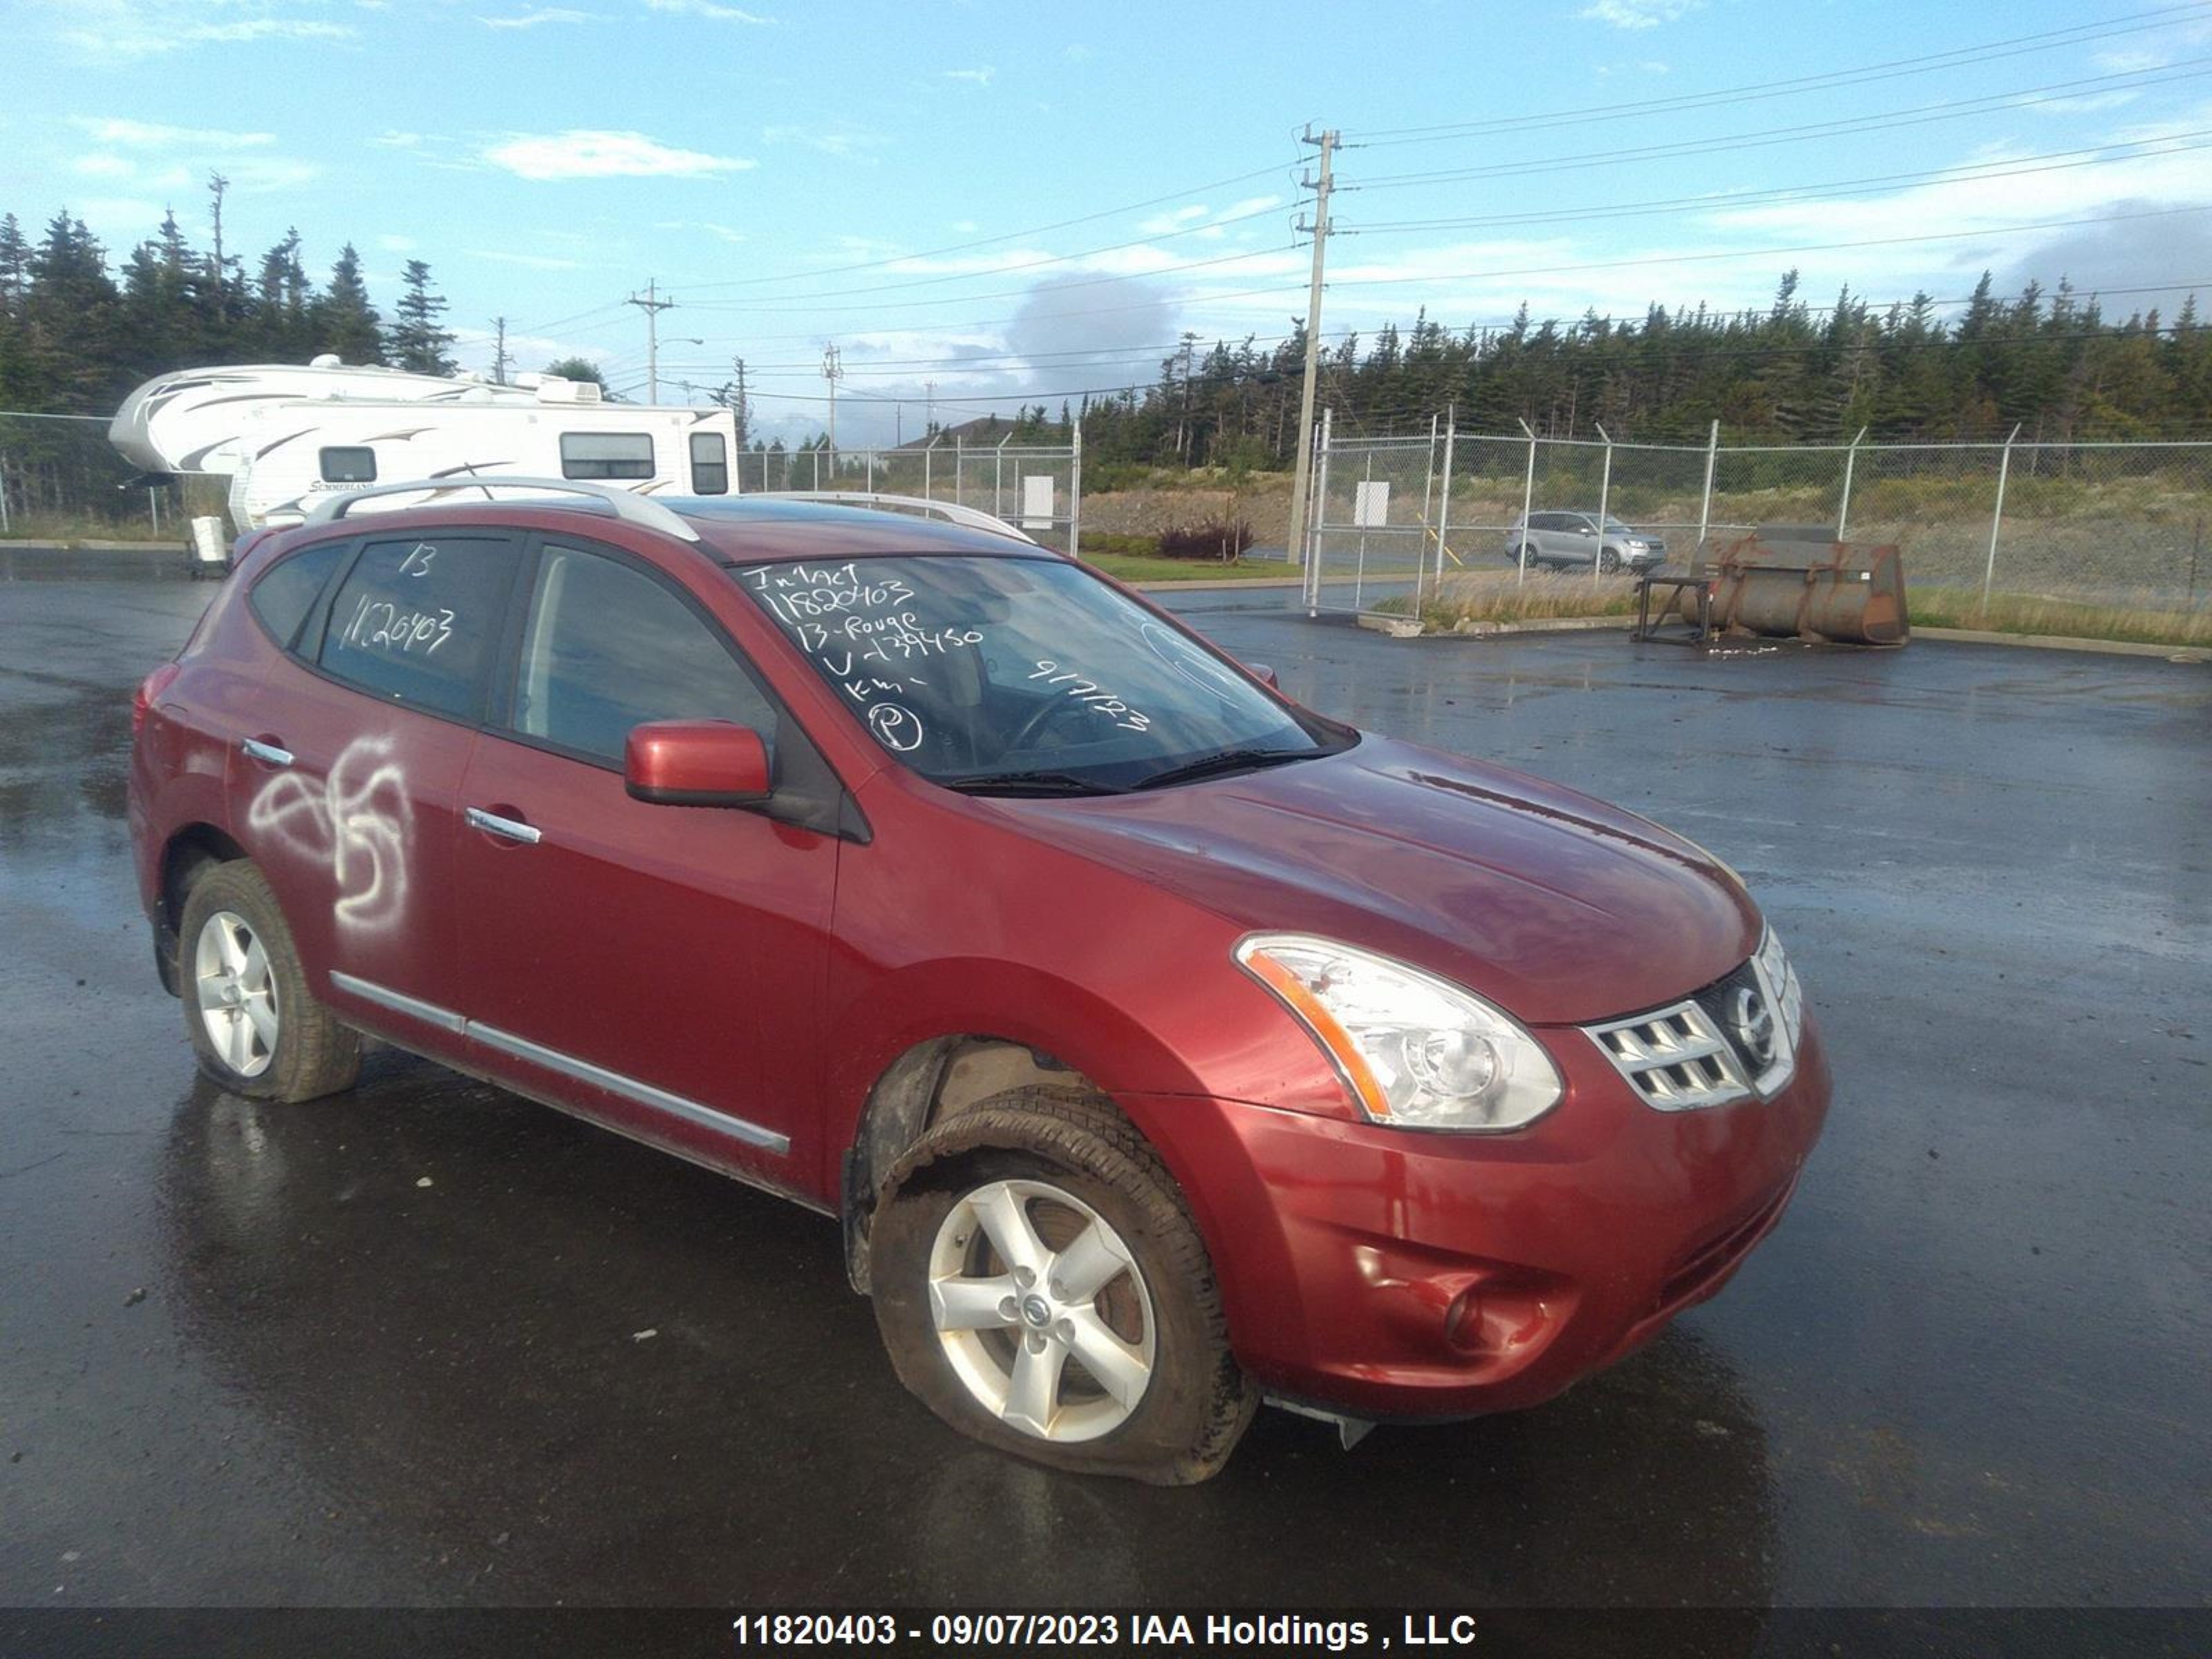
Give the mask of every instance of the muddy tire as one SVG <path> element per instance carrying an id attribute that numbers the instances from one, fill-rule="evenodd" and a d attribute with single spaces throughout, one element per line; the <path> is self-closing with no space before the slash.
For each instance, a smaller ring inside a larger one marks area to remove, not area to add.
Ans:
<path id="1" fill-rule="evenodd" d="M 1060 1469 L 1177 1486 L 1204 1480 L 1222 1468 L 1250 1420 L 1257 1397 L 1233 1358 L 1209 1259 L 1172 1179 L 1135 1127 L 1103 1101 L 1027 1088 L 996 1097 L 942 1123 L 910 1148 L 888 1175 L 871 1237 L 871 1280 L 878 1326 L 900 1379 L 947 1424 L 992 1446 Z"/>
<path id="2" fill-rule="evenodd" d="M 264 878 L 250 861 L 238 860 L 209 866 L 187 893 L 180 922 L 177 968 L 185 1026 L 198 1066 L 224 1089 L 244 1097 L 290 1103 L 307 1101 L 350 1087 L 359 1073 L 360 1038 L 339 1022 L 309 992 L 289 927 Z"/>

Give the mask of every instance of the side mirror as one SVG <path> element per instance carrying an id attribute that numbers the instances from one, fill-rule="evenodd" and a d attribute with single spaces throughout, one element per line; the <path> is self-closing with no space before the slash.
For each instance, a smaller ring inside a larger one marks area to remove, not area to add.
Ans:
<path id="1" fill-rule="evenodd" d="M 1577 526 L 1577 534 L 1586 537 L 1595 534 L 1593 528 L 1587 525 Z"/>
<path id="2" fill-rule="evenodd" d="M 763 738 L 751 728 L 721 720 L 655 721 L 634 727 L 626 740 L 624 780 L 628 794 L 641 801 L 671 805 L 738 807 L 764 805 L 772 793 L 769 761 Z"/>
<path id="3" fill-rule="evenodd" d="M 1271 689 L 1279 690 L 1279 678 L 1275 670 L 1267 663 L 1251 662 L 1244 665 L 1248 672 Z"/>

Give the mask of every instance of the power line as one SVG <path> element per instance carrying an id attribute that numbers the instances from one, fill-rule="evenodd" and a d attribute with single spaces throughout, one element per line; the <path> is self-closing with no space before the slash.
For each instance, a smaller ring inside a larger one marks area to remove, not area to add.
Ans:
<path id="1" fill-rule="evenodd" d="M 1759 191 L 1702 194 L 1642 202 L 1547 210 L 1535 213 L 1440 219 L 1377 222 L 1339 228 L 1346 234 L 1480 228 L 1638 216 L 1690 208 L 1719 211 L 1752 205 L 1824 199 L 1870 186 L 1918 182 L 1966 183 L 2031 175 L 2196 151 L 2212 146 L 2183 140 L 2212 139 L 2212 129 L 2202 129 L 2147 141 L 2129 141 L 2045 155 L 1812 185 L 1778 186 Z M 2049 166 L 2014 166 L 2013 162 L 2051 162 Z"/>
<path id="2" fill-rule="evenodd" d="M 1658 264 L 1702 263 L 1747 258 L 1766 258 L 1871 247 L 2001 237 L 2035 231 L 2129 222 L 2212 211 L 2212 203 L 2129 213 L 1985 227 L 1972 230 L 1753 249 L 1736 249 L 1631 258 L 1617 258 L 1581 264 L 1455 273 L 1425 273 L 1408 276 L 1336 279 L 1330 286 L 1370 288 L 1419 283 L 1485 280 L 1498 277 L 1565 274 Z"/>
<path id="3" fill-rule="evenodd" d="M 1638 100 L 1635 112 L 1638 118 L 1738 103 L 1765 100 L 1804 92 L 1898 78 L 2086 43 L 2090 40 L 2168 27 L 2204 15 L 2200 4 L 2179 4 L 1976 46 L 1780 81 L 1758 82 L 1662 99 Z M 1379 148 L 1446 141 L 1503 131 L 1522 131 L 1600 122 L 1619 124 L 1619 110 L 1584 108 L 1427 126 L 1378 130 L 1364 139 L 1356 136 L 1346 148 Z"/>
<path id="4" fill-rule="evenodd" d="M 1885 112 L 1753 131 L 1711 140 L 1690 140 L 1516 162 L 1384 175 L 1344 188 L 1376 191 L 1508 176 L 1525 176 L 1626 162 L 1668 160 L 1931 124 L 1960 118 L 2002 107 L 2032 107 L 2079 95 L 2081 89 L 2129 82 L 2129 89 L 2203 77 L 2212 58 L 2197 58 L 2154 70 L 2134 70 Z"/>

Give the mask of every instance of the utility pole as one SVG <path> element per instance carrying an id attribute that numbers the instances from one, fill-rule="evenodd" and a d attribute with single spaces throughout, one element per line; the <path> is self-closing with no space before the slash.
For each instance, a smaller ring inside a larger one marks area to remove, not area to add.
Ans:
<path id="1" fill-rule="evenodd" d="M 1313 239 L 1313 255 L 1306 325 L 1304 370 L 1297 429 L 1289 556 L 1304 565 L 1306 557 L 1312 442 L 1311 433 L 1316 394 L 1321 312 L 1326 244 L 1329 231 L 1329 204 L 1333 185 L 1332 159 L 1340 135 L 1331 129 L 1316 137 L 1309 126 L 1301 141 L 1319 147 L 1318 178 L 1308 182 L 1316 192 L 1312 225 L 1300 224 L 1300 230 L 1310 230 Z"/>
<path id="2" fill-rule="evenodd" d="M 822 372 L 829 385 L 828 447 L 834 456 L 837 449 L 836 430 L 837 383 L 843 374 L 838 347 L 832 342 L 825 350 Z"/>
<path id="3" fill-rule="evenodd" d="M 1178 419 L 1176 445 L 1179 459 L 1186 467 L 1189 465 L 1188 430 L 1191 406 L 1193 351 L 1198 335 L 1187 330 L 1182 335 L 1181 353 L 1182 386 L 1182 410 Z"/>
<path id="4" fill-rule="evenodd" d="M 506 370 L 512 359 L 506 349 L 507 319 L 501 315 L 495 319 L 496 333 L 496 345 L 493 368 L 495 383 L 502 386 L 507 385 Z"/>
<path id="5" fill-rule="evenodd" d="M 648 404 L 658 404 L 659 399 L 657 328 L 657 315 L 659 312 L 672 307 L 676 303 L 673 300 L 659 297 L 657 291 L 657 279 L 649 280 L 646 296 L 631 295 L 624 302 L 641 308 L 647 319 L 648 339 Z"/>
<path id="6" fill-rule="evenodd" d="M 935 384 L 933 380 L 925 381 L 926 398 L 926 431 L 933 434 L 935 429 L 934 404 Z"/>
<path id="7" fill-rule="evenodd" d="M 744 359 L 741 356 L 733 359 L 735 375 L 735 422 L 738 444 L 742 448 L 750 440 L 750 409 L 746 381 L 747 370 Z"/>

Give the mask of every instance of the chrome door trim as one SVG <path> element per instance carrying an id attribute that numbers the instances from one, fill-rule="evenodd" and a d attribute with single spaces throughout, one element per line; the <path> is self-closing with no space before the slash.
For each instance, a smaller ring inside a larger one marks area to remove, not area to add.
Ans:
<path id="1" fill-rule="evenodd" d="M 788 1155 L 790 1138 L 744 1119 L 469 1018 L 457 1012 L 337 970 L 329 975 L 334 987 L 380 1006 L 477 1041 L 489 1048 L 780 1156 Z"/>
<path id="2" fill-rule="evenodd" d="M 335 969 L 328 975 L 334 987 L 384 1008 L 406 1015 L 456 1034 L 464 1034 L 468 1024 L 463 1015 Z"/>
<path id="3" fill-rule="evenodd" d="M 519 821 L 501 817 L 477 807 L 467 807 L 465 813 L 466 820 L 471 826 L 492 835 L 526 845 L 535 845 L 542 840 L 542 832 L 538 828 Z"/>
<path id="4" fill-rule="evenodd" d="M 788 1137 L 732 1115 L 599 1066 L 475 1021 L 468 1021 L 467 1035 L 495 1049 L 779 1155 L 789 1153 Z"/>
<path id="5" fill-rule="evenodd" d="M 282 768 L 294 765 L 295 757 L 292 752 L 248 737 L 241 741 L 241 750 L 248 757 L 272 766 Z"/>

